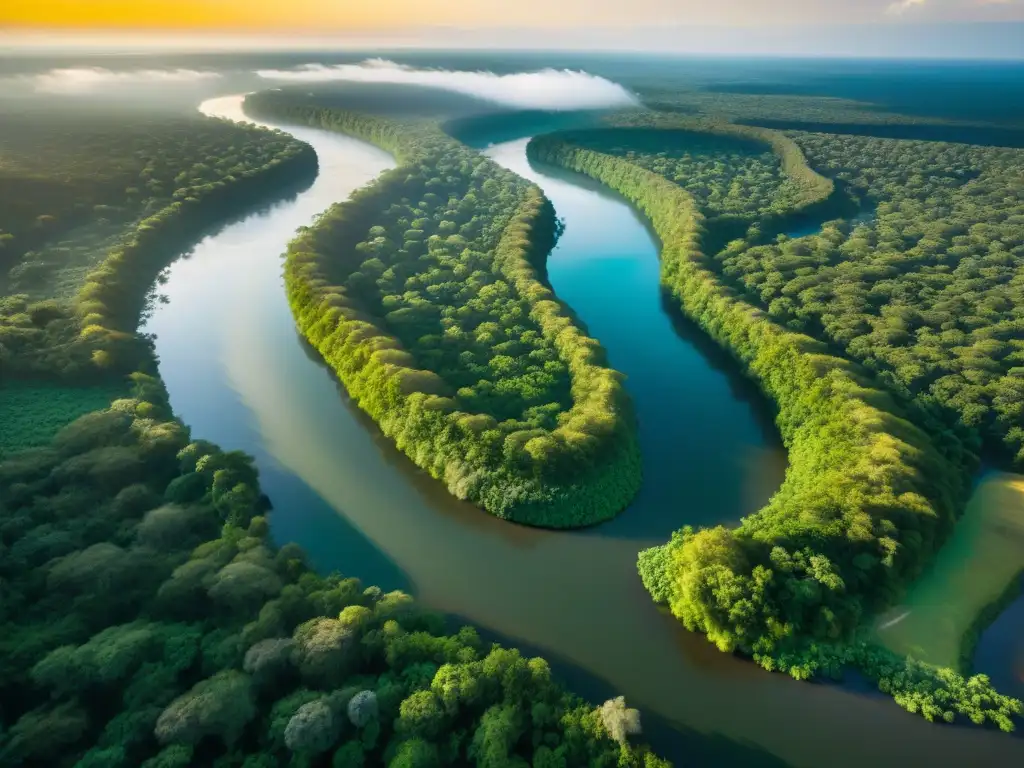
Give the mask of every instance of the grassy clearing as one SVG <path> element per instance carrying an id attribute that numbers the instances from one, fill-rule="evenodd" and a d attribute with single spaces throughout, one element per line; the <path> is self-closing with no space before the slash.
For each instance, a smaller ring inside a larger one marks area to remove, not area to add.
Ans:
<path id="1" fill-rule="evenodd" d="M 109 385 L 85 387 L 33 384 L 6 384 L 0 388 L 0 457 L 22 450 L 47 444 L 58 430 L 75 419 L 87 413 L 108 407 L 112 400 L 126 396 L 126 388 Z"/>
<path id="2" fill-rule="evenodd" d="M 117 245 L 125 240 L 139 224 L 139 218 L 117 223 L 98 218 L 74 228 L 31 253 L 32 258 L 11 269 L 5 279 L 0 274 L 0 287 L 4 292 L 28 295 L 32 301 L 50 298 L 65 300 L 73 298 L 84 282 L 87 276 Z"/>
<path id="3" fill-rule="evenodd" d="M 953 535 L 941 550 L 931 568 L 913 585 L 902 604 L 878 618 L 875 631 L 878 640 L 887 648 L 938 665 L 961 669 L 974 643 L 965 641 L 975 634 L 979 617 L 1002 598 L 1024 568 L 1024 475 L 994 472 L 985 476 L 975 491 Z"/>

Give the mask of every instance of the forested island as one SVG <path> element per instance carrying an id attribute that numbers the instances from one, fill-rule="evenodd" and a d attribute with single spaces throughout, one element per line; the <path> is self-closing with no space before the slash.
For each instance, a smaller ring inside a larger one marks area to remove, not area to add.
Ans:
<path id="1" fill-rule="evenodd" d="M 536 526 L 567 528 L 599 523 L 622 510 L 639 488 L 640 472 L 630 405 L 619 374 L 608 368 L 600 345 L 581 331 L 539 276 L 557 235 L 554 211 L 538 189 L 442 133 L 435 123 L 392 119 L 319 107 L 313 98 L 285 91 L 269 91 L 246 98 L 249 114 L 337 130 L 371 142 L 394 154 L 400 165 L 325 214 L 290 245 L 286 263 L 287 291 L 300 330 L 336 371 L 352 397 L 414 462 L 442 481 L 455 496 L 475 502 L 496 516 Z"/>
<path id="2" fill-rule="evenodd" d="M 439 616 L 422 609 L 405 593 L 364 586 L 356 578 L 315 574 L 298 547 L 272 545 L 265 516 L 271 509 L 251 457 L 198 440 L 174 417 L 156 367 L 152 341 L 136 331 L 152 284 L 162 268 L 209 228 L 304 183 L 317 171 L 311 148 L 282 134 L 205 118 L 170 121 L 63 121 L 57 131 L 44 115 L 18 114 L 0 130 L 4 193 L 11 196 L 3 210 L 3 324 L 0 328 L 3 422 L 0 488 L 0 763 L 13 766 L 188 766 L 359 765 L 427 766 L 468 762 L 481 766 L 668 765 L 627 737 L 639 732 L 639 714 L 618 697 L 595 709 L 553 682 L 547 663 L 482 640 L 471 626 L 455 631 Z"/>

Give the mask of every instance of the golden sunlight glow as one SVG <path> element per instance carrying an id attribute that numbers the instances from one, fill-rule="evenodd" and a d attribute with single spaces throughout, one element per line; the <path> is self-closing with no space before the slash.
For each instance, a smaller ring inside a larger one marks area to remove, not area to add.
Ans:
<path id="1" fill-rule="evenodd" d="M 425 0 L 0 0 L 0 29 L 65 30 L 75 32 L 106 30 L 164 32 L 176 31 L 302 32 L 323 34 L 421 28 L 529 28 L 586 26 L 616 29 L 631 26 L 676 24 L 758 28 L 766 25 L 828 23 L 858 23 L 899 20 L 926 21 L 1024 19 L 1024 3 L 1020 0 L 960 0 L 942 3 L 931 0 L 782 0 L 770 4 L 760 0 L 635 0 L 625 3 L 620 0 Z M 892 13 L 893 6 L 906 7 L 906 13 Z"/>
<path id="2" fill-rule="evenodd" d="M 455 11 L 465 12 L 466 4 L 454 0 L 426 3 L 419 0 L 389 0 L 385 2 L 349 2 L 343 0 L 211 0 L 72 0 L 5 0 L 0 6 L 0 25 L 42 28 L 89 29 L 236 29 L 265 30 L 270 28 L 309 29 L 354 29 L 428 23 L 457 18 Z"/>
<path id="3" fill-rule="evenodd" d="M 78 30 L 230 30 L 245 31 L 304 30 L 312 32 L 379 30 L 425 26 L 546 27 L 580 24 L 617 25 L 685 20 L 689 23 L 714 23 L 737 24 L 766 21 L 759 7 L 763 0 L 730 0 L 710 6 L 702 0 L 638 0 L 632 4 L 615 0 L 522 0 L 513 3 L 506 0 L 0 0 L 0 27 Z M 803 19 L 812 9 L 801 7 L 817 0 L 791 0 Z M 786 17 L 785 7 L 768 15 Z"/>
<path id="4" fill-rule="evenodd" d="M 0 4 L 0 25 L 38 28 L 165 30 L 232 29 L 236 30 L 303 29 L 314 31 L 336 30 L 385 29 L 403 26 L 472 24 L 493 25 L 508 23 L 529 26 L 568 23 L 591 17 L 619 16 L 608 3 L 596 3 L 603 8 L 594 8 L 590 0 L 566 0 L 553 6 L 543 3 L 543 13 L 537 3 L 507 4 L 502 2 L 453 0 L 293 0 L 3 0 Z M 667 10 L 666 0 L 654 0 L 646 3 L 661 12 Z"/>

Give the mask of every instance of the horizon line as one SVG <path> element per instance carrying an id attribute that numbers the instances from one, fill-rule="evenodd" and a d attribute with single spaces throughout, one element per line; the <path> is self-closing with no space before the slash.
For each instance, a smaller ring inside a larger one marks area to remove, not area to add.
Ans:
<path id="1" fill-rule="evenodd" d="M 1024 54 L 1010 53 L 991 55 L 968 53 L 937 54 L 917 52 L 900 53 L 890 52 L 839 53 L 778 50 L 760 50 L 753 52 L 726 50 L 685 50 L 666 48 L 651 48 L 562 46 L 492 45 L 476 47 L 450 43 L 442 44 L 405 43 L 394 41 L 368 41 L 360 44 L 327 43 L 323 45 L 293 46 L 288 44 L 256 46 L 182 46 L 141 47 L 119 50 L 101 44 L 81 46 L 42 43 L 12 47 L 0 52 L 0 59 L 47 54 L 123 57 L 163 54 L 192 55 L 235 55 L 249 53 L 296 54 L 358 54 L 377 55 L 389 53 L 435 53 L 447 51 L 463 53 L 488 53 L 497 50 L 512 54 L 584 54 L 683 59 L 786 60 L 927 62 L 1024 63 Z"/>

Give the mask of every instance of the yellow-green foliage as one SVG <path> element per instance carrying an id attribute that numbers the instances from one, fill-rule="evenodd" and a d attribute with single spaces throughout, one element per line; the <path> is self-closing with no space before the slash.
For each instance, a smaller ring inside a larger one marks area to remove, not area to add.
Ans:
<path id="1" fill-rule="evenodd" d="M 940 531 L 948 533 L 963 487 L 963 474 L 932 449 L 926 436 L 903 418 L 889 395 L 869 387 L 861 372 L 810 337 L 783 330 L 761 312 L 732 295 L 707 268 L 700 247 L 702 217 L 685 191 L 655 174 L 614 157 L 565 145 L 552 138 L 531 143 L 532 156 L 595 176 L 629 197 L 650 217 L 662 240 L 663 283 L 677 296 L 685 312 L 733 354 L 779 407 L 777 422 L 789 452 L 790 466 L 783 486 L 764 510 L 744 520 L 735 532 L 720 528 L 687 536 L 674 547 L 674 609 L 690 628 L 703 630 L 724 649 L 741 648 L 751 651 L 765 637 L 774 645 L 796 636 L 840 637 L 852 631 L 866 608 L 892 598 L 908 574 L 913 574 L 936 545 Z M 764 595 L 796 579 L 805 583 L 806 599 L 770 606 Z M 714 595 L 707 580 L 710 574 L 736 582 L 735 592 Z M 891 536 L 904 528 L 915 531 L 912 547 Z M 742 614 L 732 611 L 737 601 L 750 600 L 756 590 L 758 597 Z"/>
<path id="2" fill-rule="evenodd" d="M 402 164 L 323 215 L 290 244 L 286 262 L 286 287 L 298 327 L 342 380 L 352 397 L 414 462 L 445 482 L 452 494 L 475 502 L 495 515 L 523 523 L 552 527 L 585 526 L 611 517 L 628 503 L 639 485 L 640 471 L 632 415 L 619 374 L 605 366 L 603 349 L 582 332 L 538 276 L 534 265 L 544 258 L 554 241 L 554 211 L 539 189 L 450 138 L 430 124 L 404 123 L 323 108 L 272 92 L 247 99 L 246 109 L 339 130 L 373 142 L 395 153 Z"/>
<path id="3" fill-rule="evenodd" d="M 796 213 L 806 208 L 823 203 L 833 194 L 835 187 L 833 180 L 814 171 L 808 164 L 801 148 L 792 138 L 778 131 L 760 127 L 735 124 L 708 118 L 687 118 L 655 112 L 635 112 L 614 118 L 614 124 L 626 126 L 684 130 L 716 136 L 756 142 L 769 146 L 779 159 L 783 171 L 795 189 L 789 213 Z"/>
<path id="4" fill-rule="evenodd" d="M 1024 150 L 934 142 L 796 133 L 791 135 L 817 167 L 842 178 L 850 191 L 877 205 L 874 218 L 852 227 L 837 223 L 827 226 L 819 235 L 752 247 L 729 248 L 719 255 L 720 271 L 774 318 L 796 330 L 813 330 L 878 374 L 890 389 L 918 399 L 933 399 L 947 411 L 948 422 L 959 422 L 1002 446 L 1024 468 L 1024 264 Z"/>
<path id="5" fill-rule="evenodd" d="M 298 546 L 273 547 L 264 513 L 268 508 L 252 457 L 189 438 L 188 429 L 172 416 L 161 380 L 137 371 L 129 394 L 65 424 L 39 448 L 0 458 L 0 701 L 4 702 L 0 732 L 0 766 L 71 765 L 116 768 L 224 763 L 271 764 L 396 765 L 395 756 L 422 764 L 470 764 L 486 758 L 507 765 L 584 765 L 605 768 L 670 768 L 643 744 L 631 744 L 596 711 L 553 681 L 547 662 L 483 641 L 470 626 L 450 635 L 441 617 L 422 610 L 406 593 L 383 591 L 337 574 L 322 577 L 310 571 Z M 0 387 L 0 435 L 18 438 L 11 409 L 44 423 L 52 407 L 63 402 L 66 415 L 85 404 L 56 388 L 17 389 Z M 153 370 L 152 347 L 143 344 L 144 365 Z"/>

